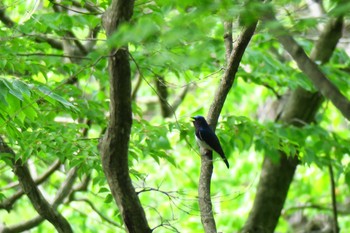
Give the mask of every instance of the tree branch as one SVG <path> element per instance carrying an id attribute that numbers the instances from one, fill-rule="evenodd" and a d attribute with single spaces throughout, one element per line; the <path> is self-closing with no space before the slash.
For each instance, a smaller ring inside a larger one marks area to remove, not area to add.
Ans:
<path id="1" fill-rule="evenodd" d="M 45 42 L 51 45 L 51 47 L 62 51 L 63 47 L 62 43 L 53 39 L 47 38 L 43 36 L 34 36 L 34 40 L 37 42 Z M 10 19 L 5 13 L 5 9 L 4 8 L 0 8 L 0 21 L 2 21 L 8 28 L 12 28 L 15 26 L 15 22 Z M 22 33 L 22 35 L 27 35 L 29 34 Z"/>
<path id="2" fill-rule="evenodd" d="M 57 231 L 61 233 L 68 233 L 73 232 L 67 220 L 51 206 L 43 196 L 32 178 L 26 165 L 22 164 L 21 160 L 14 161 L 15 155 L 14 151 L 3 141 L 2 137 L 0 137 L 0 151 L 3 152 L 8 153 L 12 155 L 13 169 L 14 172 L 18 178 L 18 179 L 23 191 L 25 192 L 36 210 L 41 216 L 53 224 Z"/>
<path id="3" fill-rule="evenodd" d="M 47 201 L 42 195 L 32 178 L 29 172 L 27 167 L 19 161 L 16 161 L 14 165 L 14 172 L 17 176 L 24 192 L 26 193 L 37 212 L 44 218 L 54 225 L 54 226 L 58 232 L 66 233 L 73 232 L 67 220 L 50 205 Z"/>
<path id="4" fill-rule="evenodd" d="M 52 204 L 52 208 L 55 209 L 58 207 L 69 194 L 71 190 L 75 180 L 77 176 L 77 168 L 72 168 L 68 173 L 66 180 L 62 184 L 56 195 Z M 29 230 L 37 226 L 46 219 L 43 216 L 39 215 L 27 221 L 14 225 L 6 227 L 2 226 L 0 226 L 0 232 L 3 233 L 17 233 Z"/>
<path id="5" fill-rule="evenodd" d="M 8 28 L 12 28 L 13 27 L 15 23 L 5 14 L 5 10 L 2 5 L 1 7 L 0 5 L 0 21 L 4 23 Z"/>
<path id="6" fill-rule="evenodd" d="M 87 1 L 84 2 L 84 5 L 83 5 L 79 2 L 73 0 L 72 2 L 73 6 L 86 9 L 87 10 L 90 12 L 95 13 L 103 13 L 98 7 L 91 2 Z"/>
<path id="7" fill-rule="evenodd" d="M 47 170 L 45 173 L 44 173 L 34 181 L 37 186 L 44 182 L 46 180 L 59 168 L 61 164 L 60 160 L 56 160 Z M 8 211 L 10 211 L 11 210 L 13 205 L 17 200 L 23 196 L 24 192 L 22 189 L 20 189 L 13 195 L 9 198 L 0 203 L 0 209 L 5 209 Z M 10 184 L 3 188 L 1 190 L 13 188 L 19 185 L 18 181 L 14 183 Z"/>
<path id="8" fill-rule="evenodd" d="M 233 46 L 232 28 L 233 26 L 232 20 L 228 21 L 225 21 L 224 24 L 224 31 L 225 31 L 224 35 L 225 51 L 226 59 L 227 63 L 229 61 Z"/>
<path id="9" fill-rule="evenodd" d="M 257 23 L 255 23 L 245 28 L 244 28 L 242 32 L 237 40 L 232 52 L 226 69 L 222 79 L 217 90 L 216 91 L 213 103 L 209 109 L 209 113 L 207 118 L 209 123 L 213 129 L 215 129 L 220 113 L 226 99 L 226 97 L 231 88 L 233 84 L 235 79 L 235 75 L 238 69 L 241 60 L 247 46 L 255 31 Z"/>
<path id="10" fill-rule="evenodd" d="M 217 90 L 216 91 L 215 96 L 207 116 L 208 122 L 213 129 L 215 129 L 219 116 L 227 95 L 231 88 L 235 79 L 235 75 L 238 69 L 241 59 L 248 44 L 254 33 L 257 22 L 248 27 L 244 28 L 240 35 L 230 56 L 226 70 Z M 201 219 L 205 232 L 208 233 L 216 232 L 216 226 L 213 214 L 210 193 L 210 185 L 213 168 L 212 157 L 212 151 L 205 151 L 201 150 L 201 170 L 200 174 L 198 192 L 199 204 L 201 215 Z"/>
<path id="11" fill-rule="evenodd" d="M 156 76 L 156 91 L 157 89 L 160 104 L 162 116 L 165 118 L 170 117 L 172 113 L 172 110 L 168 104 L 168 100 L 167 102 L 168 96 L 168 90 L 163 76 Z"/>
<path id="12" fill-rule="evenodd" d="M 94 211 L 99 215 L 102 220 L 107 222 L 108 223 L 120 229 L 125 229 L 116 222 L 113 221 L 106 216 L 100 211 L 96 207 L 93 202 L 88 199 L 84 198 L 76 198 L 78 199 L 74 199 L 74 201 L 78 201 L 87 203 L 91 208 Z"/>
<path id="13" fill-rule="evenodd" d="M 136 84 L 135 84 L 133 89 L 132 92 L 131 97 L 132 101 L 135 101 L 137 96 L 137 93 L 141 85 L 142 81 L 142 75 L 141 75 L 139 70 L 137 70 L 137 71 L 134 78 L 136 79 Z"/>
<path id="14" fill-rule="evenodd" d="M 312 82 L 316 88 L 338 108 L 345 118 L 350 119 L 350 102 L 339 90 L 332 82 L 330 82 L 320 69 L 317 64 L 308 57 L 305 52 L 289 34 L 283 26 L 279 24 L 279 27 L 270 30 L 277 38 L 287 51 L 293 58 L 296 62 L 301 71 L 305 73 Z M 336 20 L 331 22 L 335 24 L 329 28 L 337 32 L 338 35 L 334 35 L 327 38 L 334 40 L 334 41 L 321 42 L 330 50 L 325 50 L 325 54 L 323 58 L 322 56 L 312 53 L 313 57 L 317 56 L 316 61 L 322 61 L 320 62 L 328 61 L 324 59 L 329 58 L 337 44 L 333 42 L 338 42 L 341 35 L 341 30 L 338 29 L 343 26 L 343 21 L 342 16 Z M 278 22 L 274 15 L 271 13 L 266 16 L 267 19 L 274 22 Z M 328 35 L 330 33 L 324 30 L 324 34 Z M 329 46 L 329 44 L 333 45 L 334 47 Z"/>
<path id="15" fill-rule="evenodd" d="M 86 2 L 86 5 L 84 6 L 78 2 L 74 1 L 72 1 L 72 5 L 76 7 L 78 7 L 87 10 L 88 12 L 83 11 L 79 11 L 73 8 L 71 8 L 65 5 L 54 1 L 50 1 L 50 2 L 59 7 L 68 11 L 73 12 L 80 14 L 91 15 L 98 15 L 104 13 L 100 11 L 98 11 L 98 8 L 93 6 L 92 3 Z"/>
<path id="16" fill-rule="evenodd" d="M 171 106 L 172 106 L 172 111 L 174 111 L 175 113 L 176 110 L 180 105 L 183 101 L 190 87 L 190 84 L 187 84 L 182 91 L 176 98 Z"/>
<path id="17" fill-rule="evenodd" d="M 37 226 L 44 221 L 44 218 L 41 216 L 39 215 L 27 221 L 16 224 L 9 226 L 4 226 L 0 225 L 0 233 L 18 233 L 27 231 Z"/>

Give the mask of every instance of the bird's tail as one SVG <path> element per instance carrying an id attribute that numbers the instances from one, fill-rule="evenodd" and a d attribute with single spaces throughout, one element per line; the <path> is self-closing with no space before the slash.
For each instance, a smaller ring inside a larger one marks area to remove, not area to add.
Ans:
<path id="1" fill-rule="evenodd" d="M 224 154 L 220 154 L 220 155 L 222 158 L 227 167 L 228 168 L 229 168 L 229 164 L 227 159 Z"/>

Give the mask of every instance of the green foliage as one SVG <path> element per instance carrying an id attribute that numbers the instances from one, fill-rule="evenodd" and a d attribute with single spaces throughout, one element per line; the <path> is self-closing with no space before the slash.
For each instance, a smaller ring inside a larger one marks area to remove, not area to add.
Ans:
<path id="1" fill-rule="evenodd" d="M 41 7 L 20 1 L 17 5 L 7 0 L 2 3 L 5 7 L 5 12 L 15 23 L 13 29 L 0 24 L 1 49 L 0 70 L 0 134 L 14 151 L 17 157 L 32 165 L 38 174 L 44 173 L 53 161 L 59 159 L 64 165 L 41 185 L 48 194 L 54 196 L 65 177 L 64 173 L 72 167 L 79 167 L 79 182 L 87 176 L 92 180 L 84 191 L 74 193 L 73 201 L 59 207 L 76 232 L 115 232 L 116 225 L 111 225 L 82 199 L 89 199 L 98 210 L 121 227 L 122 220 L 109 189 L 101 164 L 98 149 L 98 143 L 107 126 L 109 111 L 109 91 L 108 68 L 109 49 L 125 45 L 129 46 L 134 91 L 138 80 L 137 72 L 141 77 L 141 85 L 132 104 L 134 115 L 129 147 L 129 164 L 134 184 L 152 227 L 166 222 L 181 232 L 202 232 L 197 201 L 198 178 L 200 163 L 198 148 L 195 142 L 190 117 L 196 115 L 206 115 L 225 67 L 225 53 L 223 20 L 234 19 L 233 36 L 235 41 L 242 25 L 250 24 L 273 5 L 262 5 L 257 1 L 249 1 L 243 6 L 241 1 L 136 1 L 134 15 L 130 24 L 124 24 L 108 40 L 102 29 L 92 40 L 89 36 L 96 27 L 101 27 L 101 13 L 105 11 L 111 1 L 73 1 L 78 4 L 96 6 L 94 13 L 86 10 L 82 13 L 66 10 L 78 8 L 70 1 L 60 1 L 61 11 L 53 11 L 54 2 L 44 1 Z M 350 173 L 348 124 L 332 104 L 325 101 L 313 124 L 299 128 L 274 122 L 261 122 L 257 118 L 260 106 L 268 100 L 274 100 L 288 90 L 303 87 L 311 91 L 316 91 L 310 81 L 297 67 L 274 37 L 267 32 L 267 24 L 258 28 L 243 57 L 233 89 L 228 96 L 216 130 L 232 168 L 227 170 L 214 152 L 214 171 L 212 185 L 213 203 L 219 230 L 223 232 L 237 231 L 243 226 L 253 201 L 263 156 L 267 155 L 278 163 L 280 151 L 289 156 L 299 155 L 301 162 L 287 200 L 286 207 L 294 207 L 300 204 L 318 204 L 327 206 L 330 202 L 327 166 L 332 163 L 337 174 L 337 196 L 341 205 L 349 193 Z M 305 17 L 306 5 L 304 1 L 279 1 L 273 4 L 279 18 L 309 54 L 315 43 L 305 35 L 315 33 L 317 24 L 325 19 Z M 345 49 L 338 48 L 329 63 L 322 67 L 325 74 L 346 96 L 350 95 L 348 72 L 349 56 Z M 164 77 L 169 96 L 168 101 L 171 105 L 187 85 L 188 91 L 180 106 L 175 110 L 176 118 L 162 119 L 154 81 L 159 76 Z M 0 218 L 8 225 L 19 223 L 19 219 L 29 219 L 36 215 L 27 199 L 21 199 L 9 214 L 1 211 Z M 0 187 L 5 187 L 17 179 L 12 172 L 12 154 L 0 153 L 1 176 Z M 335 1 L 326 1 L 326 8 L 329 15 L 347 14 L 348 4 L 339 4 Z M 52 39 L 60 43 L 64 41 L 74 46 L 73 53 L 65 48 L 57 48 L 41 37 Z M 84 45 L 92 41 L 96 42 L 86 56 L 75 46 L 77 41 Z M 0 189 L 0 202 L 14 194 L 16 189 Z M 280 221 L 277 232 L 291 232 L 286 219 Z M 53 231 L 51 224 L 42 224 L 32 232 Z M 341 228 L 346 229 L 350 228 L 348 215 L 340 218 Z M 316 210 L 305 210 L 306 214 L 318 214 Z M 73 33 L 76 37 L 72 39 L 67 32 Z M 167 227 L 156 229 L 166 232 Z"/>

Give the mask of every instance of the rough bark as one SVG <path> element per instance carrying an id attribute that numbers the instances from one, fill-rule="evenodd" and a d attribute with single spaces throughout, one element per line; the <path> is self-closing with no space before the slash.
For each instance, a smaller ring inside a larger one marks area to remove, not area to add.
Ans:
<path id="1" fill-rule="evenodd" d="M 268 155 L 265 156 L 256 194 L 252 209 L 242 232 L 257 233 L 272 233 L 277 225 L 279 217 L 288 193 L 289 187 L 293 179 L 294 174 L 298 164 L 298 160 L 297 155 L 288 157 L 284 153 L 280 152 L 280 161 L 275 164 Z M 311 93 L 301 88 L 299 88 L 293 91 L 287 102 L 284 110 L 281 116 L 281 121 L 299 126 L 301 126 L 305 123 L 310 123 L 313 119 L 322 101 L 322 96 L 317 93 Z"/>
<path id="2" fill-rule="evenodd" d="M 253 206 L 242 232 L 247 232 L 252 233 L 256 232 L 263 233 L 272 233 L 277 225 L 280 214 L 287 196 L 288 190 L 298 164 L 297 157 L 288 157 L 282 153 L 280 155 L 280 162 L 276 164 L 266 155 L 264 159 L 261 176 L 258 185 L 256 197 L 254 201 Z M 300 87 L 293 91 L 290 97 L 288 97 L 288 101 L 281 114 L 280 121 L 301 127 L 306 123 L 311 123 L 323 100 L 323 96 L 319 92 L 311 93 Z M 320 60 L 323 64 L 329 60 L 337 43 L 341 36 L 342 23 L 342 19 L 331 19 L 326 26 L 315 46 L 312 52 L 312 57 L 306 60 Z M 300 57 L 296 54 L 292 57 L 299 63 L 305 61 L 305 53 L 303 52 Z M 296 46 L 296 43 L 291 46 Z M 280 42 L 284 45 L 284 42 Z"/>
<path id="3" fill-rule="evenodd" d="M 132 121 L 131 96 L 131 73 L 127 46 L 121 48 L 117 48 L 111 51 L 110 56 L 108 61 L 110 81 L 110 118 L 108 128 L 102 140 L 100 147 L 103 168 L 110 188 L 113 196 L 117 204 L 126 228 L 127 232 L 137 232 L 144 233 L 151 232 L 146 219 L 145 214 L 131 181 L 129 174 L 128 161 L 128 150 Z M 113 0 L 109 8 L 104 16 L 104 25 L 108 38 L 116 31 L 121 22 L 130 21 L 133 11 L 134 1 L 120 0 Z"/>
<path id="4" fill-rule="evenodd" d="M 212 207 L 210 187 L 211 187 L 211 178 L 213 171 L 213 161 L 212 163 L 213 158 L 212 151 L 204 150 L 201 149 L 201 166 L 199 183 L 198 190 L 198 199 L 200 210 L 201 220 L 205 233 L 216 233 L 217 229 L 215 221 Z"/>
<path id="5" fill-rule="evenodd" d="M 231 53 L 233 48 L 233 42 L 232 29 L 233 25 L 232 20 L 228 21 L 225 21 L 224 24 L 224 31 L 225 29 L 224 37 L 225 49 L 225 53 L 226 61 L 228 62 L 230 58 Z"/>
<path id="6" fill-rule="evenodd" d="M 221 110 L 228 94 L 234 82 L 236 73 L 238 69 L 241 59 L 248 44 L 254 33 L 256 26 L 256 22 L 250 26 L 244 29 L 239 37 L 228 62 L 227 68 L 216 92 L 214 99 L 208 113 L 207 120 L 211 127 L 215 130 Z M 210 186 L 213 169 L 212 156 L 212 152 L 203 150 L 201 150 L 201 168 L 198 191 L 199 204 L 202 224 L 206 233 L 216 232 L 216 225 L 212 209 L 212 205 L 210 195 Z"/>

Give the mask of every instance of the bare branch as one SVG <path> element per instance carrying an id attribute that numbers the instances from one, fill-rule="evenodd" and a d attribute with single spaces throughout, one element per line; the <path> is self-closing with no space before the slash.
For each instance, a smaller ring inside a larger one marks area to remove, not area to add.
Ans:
<path id="1" fill-rule="evenodd" d="M 284 209 L 282 214 L 283 216 L 287 216 L 290 212 L 299 210 L 308 209 L 314 209 L 324 211 L 333 211 L 333 208 L 325 204 L 320 204 L 308 203 L 302 205 L 294 206 Z M 349 207 L 348 203 L 344 205 L 339 205 L 339 202 L 337 205 L 337 210 L 338 214 L 344 215 L 348 215 L 350 214 Z"/>
<path id="2" fill-rule="evenodd" d="M 74 59 L 88 60 L 92 60 L 89 58 L 84 56 L 72 55 L 56 54 L 40 53 L 16 53 L 17 56 L 35 56 L 52 57 L 58 57 Z"/>
<path id="3" fill-rule="evenodd" d="M 88 10 L 90 12 L 80 11 L 79 11 L 75 9 L 68 7 L 66 5 L 53 1 L 49 1 L 52 3 L 57 6 L 61 7 L 63 9 L 80 14 L 91 15 L 98 15 L 104 13 L 100 11 L 99 11 L 97 7 L 92 7 L 94 6 L 90 3 L 85 5 L 85 7 L 81 6 L 83 5 L 75 1 L 73 1 L 73 6 Z"/>
<path id="4" fill-rule="evenodd" d="M 334 19 L 330 19 L 327 24 L 323 27 L 323 30 L 318 39 L 310 55 L 310 59 L 321 62 L 321 64 L 324 64 L 328 62 L 332 55 L 334 50 L 335 50 L 337 44 L 342 36 L 343 21 L 343 17 L 339 17 Z"/>
<path id="5" fill-rule="evenodd" d="M 216 91 L 213 103 L 209 109 L 209 113 L 207 118 L 209 123 L 213 129 L 215 129 L 220 113 L 226 99 L 226 97 L 231 88 L 233 84 L 235 79 L 235 75 L 238 69 L 241 59 L 250 40 L 254 33 L 257 23 L 254 23 L 248 27 L 244 28 L 237 40 L 232 52 L 226 69 L 221 82 L 217 90 Z"/>
<path id="6" fill-rule="evenodd" d="M 99 215 L 101 219 L 114 226 L 120 229 L 124 229 L 123 230 L 125 229 L 117 223 L 110 219 L 106 216 L 100 211 L 95 206 L 93 202 L 86 198 L 76 198 L 78 199 L 74 199 L 74 201 L 79 201 L 87 203 L 91 208 L 93 210 Z"/>
<path id="7" fill-rule="evenodd" d="M 73 6 L 86 9 L 87 10 L 90 12 L 95 13 L 100 13 L 100 14 L 104 12 L 101 10 L 95 5 L 91 2 L 87 1 L 84 2 L 84 6 L 79 2 L 73 0 L 73 2 L 72 0 Z"/>
<path id="8" fill-rule="evenodd" d="M 217 232 L 217 230 L 213 212 L 210 192 L 211 178 L 213 172 L 212 151 L 205 150 L 205 151 L 201 149 L 201 166 L 199 182 L 198 191 L 198 200 L 200 209 L 201 219 L 202 224 L 205 232 L 208 233 L 212 233 Z"/>
<path id="9" fill-rule="evenodd" d="M 59 190 L 57 191 L 56 196 L 52 204 L 52 208 L 55 209 L 57 208 L 59 204 L 61 204 L 64 200 L 71 192 L 74 182 L 77 177 L 77 173 L 78 169 L 77 167 L 72 167 L 68 172 L 67 177 L 63 183 L 62 184 Z"/>
<path id="10" fill-rule="evenodd" d="M 35 41 L 40 43 L 44 42 L 48 43 L 51 47 L 56 49 L 59 50 L 63 50 L 63 46 L 61 42 L 53 39 L 51 38 L 46 37 L 44 36 L 37 35 L 33 36 Z M 27 34 L 22 34 L 25 35 Z"/>
<path id="11" fill-rule="evenodd" d="M 1 226 L 0 224 L 0 233 L 17 233 L 27 231 L 37 226 L 44 221 L 44 218 L 41 216 L 39 215 L 27 221 L 23 222 L 9 226 Z"/>

